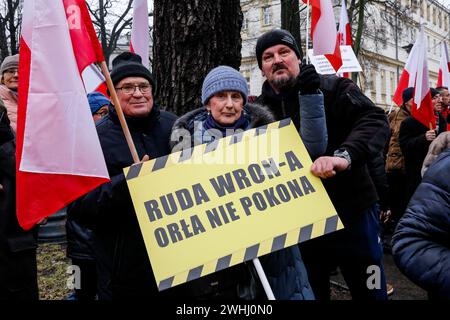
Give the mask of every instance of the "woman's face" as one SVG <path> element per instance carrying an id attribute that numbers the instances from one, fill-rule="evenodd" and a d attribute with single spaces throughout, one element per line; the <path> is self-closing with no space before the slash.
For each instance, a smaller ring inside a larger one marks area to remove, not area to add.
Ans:
<path id="1" fill-rule="evenodd" d="M 5 70 L 3 73 L 3 79 L 2 81 L 5 86 L 10 89 L 16 91 L 18 88 L 18 69 L 16 68 L 12 68 Z"/>
<path id="2" fill-rule="evenodd" d="M 243 97 L 240 92 L 234 91 L 223 91 L 216 94 L 210 98 L 208 103 L 206 107 L 208 111 L 210 111 L 212 116 L 216 122 L 223 126 L 229 126 L 234 124 L 240 117 L 243 109 L 244 103 Z"/>

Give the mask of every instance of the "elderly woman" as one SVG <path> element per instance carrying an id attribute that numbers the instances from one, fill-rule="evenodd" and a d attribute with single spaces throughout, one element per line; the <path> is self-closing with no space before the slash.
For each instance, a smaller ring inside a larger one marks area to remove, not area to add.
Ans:
<path id="1" fill-rule="evenodd" d="M 172 150 L 176 151 L 213 140 L 233 133 L 237 130 L 245 130 L 274 122 L 274 117 L 265 107 L 255 104 L 247 104 L 248 90 L 246 80 L 239 72 L 229 66 L 219 66 L 209 72 L 203 83 L 202 90 L 202 102 L 204 106 L 188 113 L 177 120 L 172 130 Z M 285 300 L 310 300 L 314 298 L 301 257 L 300 252 L 296 245 L 261 257 L 260 259 L 276 299 Z M 207 299 L 212 297 L 238 299 L 264 299 L 265 295 L 251 263 L 247 262 L 198 279 L 187 284 L 186 288 L 190 296 Z M 213 293 L 211 288 L 222 288 L 217 292 Z M 190 132 L 190 140 L 186 138 L 186 132 Z"/>
<path id="2" fill-rule="evenodd" d="M 14 131 L 16 131 L 17 115 L 17 110 L 18 98 L 17 94 L 18 86 L 18 77 L 19 55 L 18 54 L 6 57 L 1 65 L 0 70 L 1 78 L 0 93 L 0 97 L 3 101 L 6 107 L 7 111 L 8 118 L 10 119 L 10 124 Z"/>

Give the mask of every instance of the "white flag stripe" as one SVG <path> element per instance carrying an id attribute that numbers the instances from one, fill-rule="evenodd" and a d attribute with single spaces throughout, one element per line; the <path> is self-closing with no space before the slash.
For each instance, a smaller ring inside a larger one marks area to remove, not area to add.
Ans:
<path id="1" fill-rule="evenodd" d="M 331 0 L 320 0 L 321 14 L 316 26 L 314 30 L 313 47 L 314 55 L 333 54 L 335 50 L 337 33 L 334 14 L 331 2 Z"/>
<path id="2" fill-rule="evenodd" d="M 447 46 L 445 42 L 443 40 L 441 43 L 441 57 L 440 66 L 442 77 L 442 85 L 446 87 L 449 87 L 450 83 L 450 72 L 448 66 L 449 59 L 448 54 Z"/>
<path id="3" fill-rule="evenodd" d="M 31 58 L 27 110 L 26 114 L 22 160 L 20 164 L 20 170 L 24 172 L 66 174 L 109 178 L 98 138 L 83 85 L 75 59 L 66 18 L 62 1 L 26 0 L 28 9 L 24 14 L 24 23 L 30 23 L 24 26 L 25 35 L 24 39 L 31 51 Z"/>
<path id="4" fill-rule="evenodd" d="M 82 76 L 86 92 L 89 93 L 95 91 L 105 80 L 104 76 L 103 75 L 99 69 L 95 64 L 91 64 L 84 69 L 82 73 Z"/>
<path id="5" fill-rule="evenodd" d="M 143 65 L 149 69 L 149 32 L 148 11 L 148 7 L 147 0 L 134 0 L 133 5 L 133 16 L 131 38 L 131 43 L 133 47 L 135 53 L 141 56 Z"/>
<path id="6" fill-rule="evenodd" d="M 419 38 L 420 39 L 418 49 L 419 50 L 418 54 L 417 75 L 415 91 L 414 100 L 416 104 L 418 110 L 421 106 L 421 103 L 430 89 L 429 84 L 428 70 L 427 59 L 427 47 L 423 30 L 421 27 Z"/>

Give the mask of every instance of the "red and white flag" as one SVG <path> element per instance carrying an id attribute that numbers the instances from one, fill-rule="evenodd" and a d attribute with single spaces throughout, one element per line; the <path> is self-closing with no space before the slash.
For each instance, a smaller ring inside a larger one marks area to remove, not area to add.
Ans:
<path id="1" fill-rule="evenodd" d="M 450 65 L 447 47 L 446 43 L 443 40 L 441 43 L 441 56 L 437 85 L 435 86 L 439 87 L 444 86 L 448 88 L 450 85 Z"/>
<path id="2" fill-rule="evenodd" d="M 333 67 L 336 73 L 342 65 L 342 60 L 337 35 L 335 18 L 331 0 L 309 0 L 311 7 L 312 5 L 311 16 L 311 37 L 313 44 L 313 51 L 314 55 L 324 55 Z M 308 2 L 307 0 L 303 0 L 304 4 Z"/>
<path id="3" fill-rule="evenodd" d="M 351 26 L 350 25 L 345 0 L 342 0 L 341 7 L 340 22 L 339 20 L 338 39 L 339 45 L 345 45 L 352 46 Z M 346 72 L 341 75 L 344 77 L 349 78 L 350 74 Z"/>
<path id="4" fill-rule="evenodd" d="M 16 172 L 17 176 L 17 215 L 19 223 L 25 230 L 32 228 L 37 222 L 64 207 L 79 197 L 109 180 L 108 173 L 80 74 L 74 49 L 65 12 L 63 1 L 34 0 L 24 0 L 22 30 L 20 45 L 19 81 L 18 96 L 17 156 Z M 71 18 L 76 19 L 74 26 L 82 27 L 81 15 L 76 14 Z M 83 52 L 88 48 L 82 47 Z"/>
<path id="5" fill-rule="evenodd" d="M 133 0 L 133 15 L 131 36 L 130 47 L 130 51 L 139 55 L 142 59 L 142 63 L 145 67 L 149 68 L 149 30 L 148 7 L 147 0 Z"/>
<path id="6" fill-rule="evenodd" d="M 87 93 L 94 91 L 99 91 L 104 92 L 106 87 L 105 79 L 98 67 L 96 63 L 104 61 L 104 56 L 89 14 L 86 4 L 84 0 L 63 0 L 64 8 L 65 10 L 71 38 L 74 49 L 77 51 L 75 55 L 79 71 L 82 76 L 84 85 Z"/>
<path id="7" fill-rule="evenodd" d="M 407 60 L 403 71 L 400 77 L 398 85 L 393 97 L 393 101 L 399 106 L 402 105 L 402 94 L 405 89 L 409 87 L 414 87 L 417 74 L 417 69 L 419 56 L 420 38 L 419 36 L 411 50 Z"/>
<path id="8" fill-rule="evenodd" d="M 417 75 L 415 84 L 413 104 L 411 110 L 411 115 L 428 128 L 436 128 L 434 112 L 432 104 L 431 92 L 430 88 L 428 67 L 427 60 L 427 45 L 423 29 L 421 28 L 419 36 L 418 56 Z"/>

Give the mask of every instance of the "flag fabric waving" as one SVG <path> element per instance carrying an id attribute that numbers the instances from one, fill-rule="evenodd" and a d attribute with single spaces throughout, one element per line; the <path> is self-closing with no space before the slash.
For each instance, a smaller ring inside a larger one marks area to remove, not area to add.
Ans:
<path id="1" fill-rule="evenodd" d="M 349 22 L 345 0 L 342 0 L 341 5 L 341 11 L 339 24 L 338 35 L 337 34 L 338 38 L 339 45 L 345 45 L 352 46 L 351 27 Z M 351 75 L 347 72 L 344 73 L 340 75 L 347 78 L 351 77 L 349 76 Z"/>
<path id="2" fill-rule="evenodd" d="M 310 0 L 309 2 L 312 7 L 311 14 L 311 37 L 313 44 L 313 51 L 314 55 L 324 55 L 337 72 L 342 65 L 342 60 L 337 35 L 335 19 L 333 10 L 331 0 Z M 307 0 L 303 0 L 304 4 L 308 2 Z"/>
<path id="3" fill-rule="evenodd" d="M 75 55 L 79 71 L 82 76 L 85 87 L 87 92 L 98 91 L 105 91 L 105 79 L 101 72 L 95 63 L 104 61 L 103 52 L 99 42 L 84 0 L 63 0 L 63 2 Z"/>
<path id="4" fill-rule="evenodd" d="M 37 222 L 64 207 L 77 198 L 109 180 L 106 166 L 80 74 L 78 62 L 75 56 L 64 5 L 62 1 L 32 0 L 25 0 L 23 6 L 23 17 L 20 50 L 18 101 L 17 156 L 16 172 L 17 176 L 17 215 L 19 223 L 25 230 L 32 228 Z M 79 20 L 73 26 L 82 26 L 84 22 L 79 14 L 71 18 Z"/>
<path id="5" fill-rule="evenodd" d="M 130 51 L 140 55 L 142 59 L 142 63 L 145 67 L 149 68 L 149 30 L 148 11 L 148 7 L 147 0 L 133 0 L 133 13 L 132 28 L 130 46 Z"/>
<path id="6" fill-rule="evenodd" d="M 428 128 L 436 128 L 434 112 L 432 104 L 431 92 L 429 82 L 429 78 L 427 58 L 427 45 L 423 29 L 421 26 L 419 37 L 417 73 L 415 84 L 413 104 L 411 110 L 411 115 Z"/>
<path id="7" fill-rule="evenodd" d="M 405 89 L 409 87 L 414 87 L 417 74 L 417 70 L 419 55 L 420 38 L 421 37 L 417 38 L 415 43 L 411 50 L 407 60 L 403 71 L 400 77 L 399 82 L 393 97 L 393 100 L 399 107 L 402 103 L 402 94 Z"/>
<path id="8" fill-rule="evenodd" d="M 450 65 L 447 46 L 445 42 L 443 40 L 441 43 L 441 57 L 439 70 L 438 75 L 437 87 L 439 87 L 444 86 L 448 88 L 450 85 Z"/>

